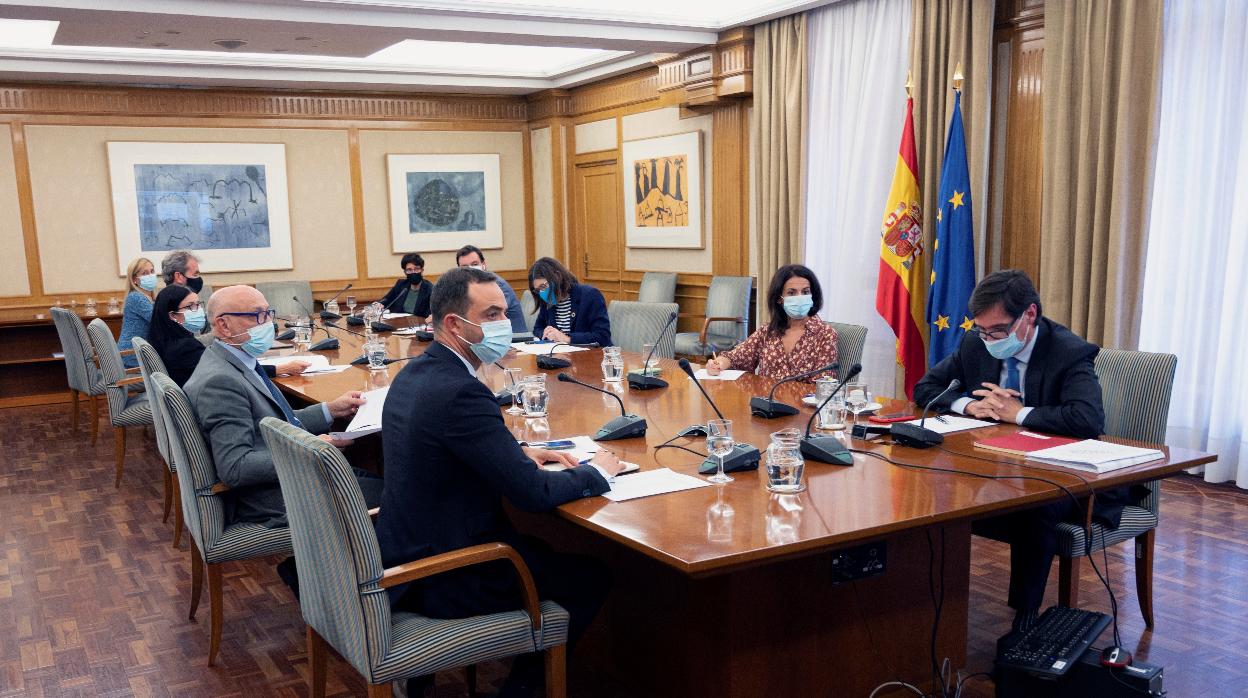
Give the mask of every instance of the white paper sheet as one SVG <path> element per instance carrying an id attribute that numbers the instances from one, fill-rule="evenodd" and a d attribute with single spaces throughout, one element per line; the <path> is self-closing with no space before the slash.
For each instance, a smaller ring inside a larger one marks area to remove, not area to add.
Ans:
<path id="1" fill-rule="evenodd" d="M 407 317 L 409 317 L 413 314 L 402 312 L 387 312 L 383 314 L 382 319 L 386 320 Z"/>
<path id="2" fill-rule="evenodd" d="M 354 439 L 380 431 L 382 427 L 382 413 L 389 386 L 368 391 L 362 393 L 365 402 L 359 409 L 345 431 L 339 432 L 330 432 L 332 437 L 342 439 Z"/>
<path id="3" fill-rule="evenodd" d="M 939 434 L 945 434 L 991 426 L 997 423 L 953 415 L 942 415 L 942 420 L 930 415 L 926 420 L 924 427 Z M 911 420 L 900 423 L 918 425 L 921 420 Z"/>
<path id="4" fill-rule="evenodd" d="M 512 347 L 523 353 L 534 355 L 539 355 L 551 353 L 553 343 L 537 343 L 513 342 Z M 578 347 L 563 345 L 554 347 L 554 354 L 564 354 L 588 350 L 584 347 Z"/>
<path id="5" fill-rule="evenodd" d="M 1104 441 L 1090 439 L 1031 452 L 1025 456 L 1027 460 L 1102 473 L 1163 458 L 1165 454 L 1161 450 L 1122 445 Z"/>
<path id="6" fill-rule="evenodd" d="M 257 360 L 262 365 L 276 366 L 280 364 L 295 360 L 303 361 L 309 364 L 309 369 L 328 367 L 330 365 L 327 357 L 323 355 L 313 354 L 300 354 L 300 355 L 266 356 Z"/>
<path id="7" fill-rule="evenodd" d="M 307 376 L 309 375 L 330 374 L 342 372 L 352 367 L 350 364 L 345 364 L 341 365 L 330 365 L 319 367 L 311 367 L 305 370 L 301 375 Z"/>
<path id="8" fill-rule="evenodd" d="M 709 481 L 675 472 L 667 468 L 661 468 L 616 478 L 611 490 L 602 496 L 614 502 L 618 502 L 656 495 L 710 486 Z"/>
<path id="9" fill-rule="evenodd" d="M 747 372 L 740 370 L 722 370 L 719 375 L 711 375 L 704 368 L 696 371 L 695 376 L 699 381 L 710 380 L 724 380 L 735 381 Z"/>

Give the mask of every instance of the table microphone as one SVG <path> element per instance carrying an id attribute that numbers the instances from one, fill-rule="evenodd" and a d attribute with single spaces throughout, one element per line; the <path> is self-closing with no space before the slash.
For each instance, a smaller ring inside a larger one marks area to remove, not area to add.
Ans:
<path id="1" fill-rule="evenodd" d="M 329 334 L 328 330 L 322 326 L 321 329 L 327 334 L 327 339 L 321 341 L 311 345 L 308 349 L 312 351 L 333 350 L 339 349 L 340 343 L 338 339 Z M 302 303 L 296 295 L 291 297 L 308 315 L 313 331 L 317 329 L 314 321 L 310 320 L 314 315 L 306 305 Z"/>
<path id="2" fill-rule="evenodd" d="M 674 323 L 678 316 L 678 312 L 672 312 L 668 320 L 656 338 L 651 350 L 645 361 L 641 374 L 629 373 L 628 382 L 630 389 L 645 390 L 668 387 L 668 383 L 660 378 L 649 374 L 650 361 L 658 347 L 661 340 L 669 327 Z"/>
<path id="3" fill-rule="evenodd" d="M 928 402 L 923 411 L 919 426 L 908 423 L 896 423 L 891 425 L 891 433 L 893 440 L 901 445 L 918 448 L 926 448 L 943 443 L 943 435 L 937 432 L 924 427 L 925 420 L 932 405 L 946 394 L 959 388 L 961 384 L 958 379 L 953 379 L 946 388 Z"/>
<path id="4" fill-rule="evenodd" d="M 356 336 L 367 339 L 367 336 L 363 334 L 338 325 L 332 321 L 324 321 L 324 324 L 329 327 L 332 327 L 338 330 L 347 332 Z M 351 361 L 351 365 L 367 365 L 368 361 L 367 356 L 363 355 Z"/>
<path id="5" fill-rule="evenodd" d="M 321 320 L 333 320 L 338 319 L 342 316 L 340 314 L 331 312 L 323 309 L 320 313 Z M 346 291 L 353 287 L 353 283 L 348 283 L 345 287 L 324 303 L 323 307 L 329 303 L 335 301 Z"/>
<path id="6" fill-rule="evenodd" d="M 559 369 L 571 367 L 573 363 L 569 360 L 554 356 L 555 349 L 559 346 L 566 346 L 588 348 L 597 348 L 601 345 L 595 342 L 589 343 L 565 343 L 559 342 L 554 344 L 546 355 L 537 355 L 537 367 L 543 369 Z"/>
<path id="7" fill-rule="evenodd" d="M 396 327 L 388 323 L 377 321 L 372 323 L 372 328 L 374 332 L 390 332 L 395 331 Z M 365 324 L 364 319 L 353 314 L 348 316 L 347 322 L 351 325 L 357 325 L 361 326 Z M 403 294 L 399 294 L 386 305 L 382 309 L 383 314 L 391 309 L 395 302 L 404 297 Z"/>
<path id="8" fill-rule="evenodd" d="M 751 445 L 738 442 L 734 444 L 733 451 L 728 455 L 723 457 L 724 472 L 733 472 L 745 470 L 757 469 L 760 458 L 760 453 L 758 449 Z M 682 358 L 678 361 L 680 367 L 693 381 L 719 418 L 723 420 L 724 416 L 710 397 L 696 377 L 694 370 L 687 359 Z M 703 466 L 716 466 L 719 462 L 709 457 L 703 462 Z M 686 429 L 682 434 L 691 430 Z"/>
<path id="9" fill-rule="evenodd" d="M 560 372 L 557 377 L 558 381 L 574 383 L 613 397 L 620 404 L 621 416 L 613 419 L 600 428 L 594 436 L 594 440 L 615 440 L 640 436 L 644 436 L 647 428 L 646 420 L 640 416 L 626 413 L 622 400 L 619 396 L 614 393 L 580 381 L 566 373 Z"/>
<path id="10" fill-rule="evenodd" d="M 773 399 L 776 389 L 782 384 L 810 377 L 817 374 L 829 371 L 835 371 L 839 369 L 839 363 L 833 362 L 832 364 L 810 371 L 783 379 L 774 384 L 767 397 L 757 396 L 752 397 L 750 401 L 751 413 L 755 416 L 763 417 L 769 419 L 784 416 L 798 415 L 799 409 L 784 403 L 777 402 Z"/>
<path id="11" fill-rule="evenodd" d="M 853 465 L 853 456 L 842 442 L 834 436 L 828 435 L 812 435 L 811 430 L 814 420 L 826 405 L 841 389 L 846 384 L 861 372 L 862 368 L 861 363 L 856 363 L 850 367 L 845 377 L 835 388 L 830 395 L 819 404 L 807 423 L 805 434 L 800 443 L 800 451 L 805 458 L 819 462 L 832 464 Z"/>

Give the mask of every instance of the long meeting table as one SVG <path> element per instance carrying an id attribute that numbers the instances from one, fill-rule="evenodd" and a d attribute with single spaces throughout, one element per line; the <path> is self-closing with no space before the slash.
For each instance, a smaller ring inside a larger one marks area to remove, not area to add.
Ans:
<path id="1" fill-rule="evenodd" d="M 511 512 L 518 527 L 546 538 L 555 548 L 591 554 L 611 565 L 616 579 L 608 604 L 577 650 L 578 657 L 635 696 L 867 695 L 886 680 L 931 688 L 933 632 L 936 664 L 948 658 L 954 667 L 965 666 L 972 521 L 1068 497 L 1054 483 L 1085 499 L 1097 490 L 1163 478 L 1214 459 L 1211 454 L 1160 445 L 1167 458 L 1099 475 L 1030 464 L 1011 456 L 974 450 L 974 440 L 1019 430 L 1010 424 L 947 435 L 943 447 L 922 450 L 843 437 L 856 452 L 850 467 L 806 461 L 804 493 L 784 496 L 767 492 L 765 469 L 734 473 L 733 483 L 620 502 L 594 497 L 567 503 L 548 516 Z M 561 355 L 573 362 L 567 373 L 620 395 L 627 409 L 648 420 L 646 436 L 604 443 L 623 460 L 696 476 L 701 457 L 678 449 L 654 450 L 686 427 L 715 416 L 697 388 L 672 359 L 659 359 L 668 388 L 642 392 L 602 383 L 599 349 Z M 620 411 L 613 397 L 554 379 L 558 371 L 548 371 L 549 416 L 536 420 L 502 414 L 518 439 L 535 440 L 590 435 Z M 736 440 L 766 450 L 770 433 L 791 425 L 804 429 L 813 409 L 800 402 L 810 386 L 782 384 L 775 398 L 801 408 L 797 416 L 771 419 L 750 416 L 749 397 L 770 391 L 773 381 L 748 374 L 735 381 L 705 381 L 704 387 L 733 425 Z M 407 364 L 395 363 L 380 372 L 357 366 L 337 374 L 283 377 L 276 381 L 294 402 L 329 401 L 345 391 L 383 387 Z M 392 334 L 386 339 L 391 357 L 419 356 L 429 344 Z M 359 357 L 359 337 L 330 329 L 342 340 L 339 352 L 326 352 L 334 365 Z M 500 363 L 538 374 L 534 356 L 513 351 Z M 495 390 L 504 384 L 501 369 L 485 366 L 481 378 Z M 879 567 L 882 571 L 848 582 L 846 568 Z M 674 443 L 705 452 L 704 439 L 677 438 Z M 625 353 L 626 369 L 641 367 L 643 357 Z M 885 412 L 907 409 L 905 401 L 886 401 Z"/>

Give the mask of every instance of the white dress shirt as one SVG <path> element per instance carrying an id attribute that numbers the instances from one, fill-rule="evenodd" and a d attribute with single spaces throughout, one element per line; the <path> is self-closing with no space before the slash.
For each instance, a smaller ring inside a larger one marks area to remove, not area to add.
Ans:
<path id="1" fill-rule="evenodd" d="M 1020 400 L 1025 400 L 1025 376 L 1029 360 L 1034 348 L 1040 332 L 1040 327 L 1037 322 L 1034 332 L 1022 349 L 1014 357 L 1018 362 L 1017 367 L 1019 384 Z M 976 399 L 969 397 L 962 397 L 954 401 L 951 406 L 952 411 L 965 415 L 965 407 Z M 1024 406 L 1020 409 L 1015 418 L 1015 423 L 1021 426 L 1033 408 Z M 1004 359 L 1001 363 L 1001 371 L 997 385 L 1005 386 L 1008 371 L 1007 363 Z M 983 386 L 973 386 L 971 390 L 979 389 Z"/>

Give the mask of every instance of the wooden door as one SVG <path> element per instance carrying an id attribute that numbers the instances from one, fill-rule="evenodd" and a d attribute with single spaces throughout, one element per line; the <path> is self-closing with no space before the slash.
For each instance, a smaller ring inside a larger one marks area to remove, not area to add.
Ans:
<path id="1" fill-rule="evenodd" d="M 573 175 L 572 228 L 569 235 L 569 258 L 563 261 L 580 280 L 599 289 L 609 301 L 621 297 L 621 278 L 624 265 L 623 254 L 623 220 L 621 214 L 622 199 L 617 161 L 612 153 L 611 158 L 593 157 L 575 163 Z"/>

